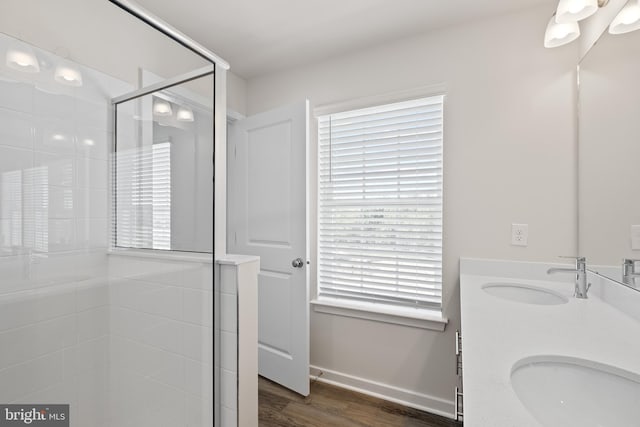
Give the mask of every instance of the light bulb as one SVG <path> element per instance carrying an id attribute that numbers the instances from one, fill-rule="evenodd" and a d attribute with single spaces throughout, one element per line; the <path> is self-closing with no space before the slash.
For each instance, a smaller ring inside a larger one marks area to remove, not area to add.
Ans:
<path id="1" fill-rule="evenodd" d="M 38 73 L 40 69 L 38 61 L 32 49 L 25 45 L 18 48 L 9 48 L 6 55 L 6 64 L 8 67 L 19 71 L 31 73 Z"/>
<path id="2" fill-rule="evenodd" d="M 555 16 L 552 16 L 547 26 L 544 39 L 544 46 L 547 48 L 551 48 L 558 47 L 571 42 L 579 37 L 580 33 L 578 22 L 573 22 L 562 24 L 556 22 Z"/>
<path id="3" fill-rule="evenodd" d="M 556 13 L 556 22 L 561 24 L 580 21 L 594 14 L 598 9 L 598 0 L 560 0 Z"/>
<path id="4" fill-rule="evenodd" d="M 173 113 L 172 108 L 170 103 L 166 101 L 158 99 L 154 101 L 153 108 L 153 113 L 158 116 L 171 116 Z"/>
<path id="5" fill-rule="evenodd" d="M 180 121 L 189 122 L 193 122 L 194 120 L 194 116 L 193 111 L 188 107 L 183 107 L 185 106 L 178 108 L 177 116 L 177 120 Z"/>
<path id="6" fill-rule="evenodd" d="M 71 86 L 79 87 L 83 85 L 82 76 L 77 67 L 67 61 L 64 61 L 56 67 L 54 75 L 54 79 L 59 83 Z"/>
<path id="7" fill-rule="evenodd" d="M 623 8 L 614 19 L 610 25 L 608 30 L 610 34 L 623 34 L 640 29 L 640 0 L 630 0 Z"/>

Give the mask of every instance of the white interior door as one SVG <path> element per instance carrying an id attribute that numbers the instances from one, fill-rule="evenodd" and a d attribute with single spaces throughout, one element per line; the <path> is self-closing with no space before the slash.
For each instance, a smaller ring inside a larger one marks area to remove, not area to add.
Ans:
<path id="1" fill-rule="evenodd" d="M 309 333 L 308 272 L 307 213 L 308 100 L 293 105 L 266 112 L 237 121 L 229 126 L 228 168 L 228 253 L 260 255 L 260 271 L 258 281 L 259 317 L 259 374 L 305 396 L 309 394 Z"/>

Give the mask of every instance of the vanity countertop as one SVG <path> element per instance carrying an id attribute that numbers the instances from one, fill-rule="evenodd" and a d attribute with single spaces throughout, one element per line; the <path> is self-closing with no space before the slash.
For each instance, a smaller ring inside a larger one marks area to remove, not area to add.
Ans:
<path id="1" fill-rule="evenodd" d="M 541 426 L 519 400 L 511 385 L 511 371 L 515 363 L 530 356 L 545 355 L 565 356 L 596 361 L 632 372 L 640 372 L 640 322 L 601 300 L 598 296 L 602 293 L 597 287 L 590 290 L 588 300 L 573 298 L 574 283 L 572 274 L 546 275 L 548 267 L 573 267 L 568 265 L 471 259 L 462 258 L 460 264 L 464 415 L 465 427 L 516 427 Z M 568 303 L 556 305 L 537 305 L 514 302 L 494 297 L 483 290 L 482 285 L 492 282 L 518 283 L 552 290 L 569 298 Z"/>

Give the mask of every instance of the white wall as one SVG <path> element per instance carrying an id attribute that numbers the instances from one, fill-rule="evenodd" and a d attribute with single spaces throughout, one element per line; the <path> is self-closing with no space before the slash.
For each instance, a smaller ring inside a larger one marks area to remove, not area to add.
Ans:
<path id="1" fill-rule="evenodd" d="M 247 111 L 247 84 L 246 80 L 238 76 L 232 72 L 227 72 L 227 106 L 228 110 L 245 115 Z"/>
<path id="2" fill-rule="evenodd" d="M 453 413 L 454 365 L 454 333 L 459 321 L 458 260 L 462 256 L 538 261 L 554 261 L 557 255 L 573 254 L 576 249 L 576 171 L 574 117 L 574 74 L 577 44 L 547 51 L 543 46 L 543 36 L 549 13 L 548 8 L 543 7 L 397 41 L 311 65 L 248 80 L 248 113 L 252 114 L 305 98 L 310 98 L 312 107 L 434 84 L 446 85 L 444 153 L 445 170 L 444 271 L 444 314 L 451 320 L 444 333 L 317 313 L 311 316 L 311 364 L 321 369 L 361 378 L 373 389 L 373 382 L 381 383 L 387 391 L 443 413 Z M 529 247 L 510 247 L 510 223 L 529 223 Z M 316 209 L 316 167 L 312 160 L 311 183 L 312 212 Z M 315 286 L 316 236 L 312 233 L 312 286 Z M 316 125 L 312 120 L 312 153 L 317 152 Z"/>

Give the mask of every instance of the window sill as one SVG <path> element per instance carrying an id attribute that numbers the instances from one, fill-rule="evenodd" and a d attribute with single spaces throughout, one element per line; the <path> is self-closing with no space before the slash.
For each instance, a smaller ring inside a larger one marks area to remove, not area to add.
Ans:
<path id="1" fill-rule="evenodd" d="M 443 317 L 441 312 L 436 310 L 403 308 L 401 307 L 385 307 L 368 304 L 351 303 L 347 302 L 322 299 L 322 300 L 315 299 L 310 302 L 315 312 L 375 321 L 443 332 L 449 319 Z"/>

